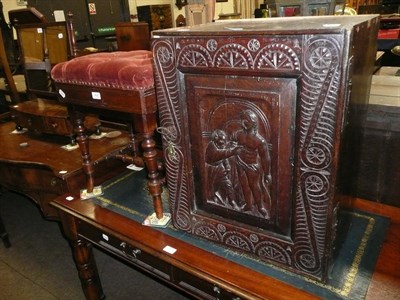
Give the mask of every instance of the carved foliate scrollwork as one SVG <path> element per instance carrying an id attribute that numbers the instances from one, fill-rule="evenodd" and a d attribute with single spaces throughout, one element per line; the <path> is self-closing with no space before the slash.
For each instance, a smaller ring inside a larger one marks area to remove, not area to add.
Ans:
<path id="1" fill-rule="evenodd" d="M 188 201 L 176 201 L 173 199 L 180 199 L 181 196 L 188 197 L 187 185 L 188 186 L 187 170 L 183 162 L 185 154 L 181 151 L 181 139 L 182 117 L 179 111 L 179 105 L 178 80 L 176 76 L 174 49 L 173 44 L 167 41 L 162 41 L 155 44 L 155 78 L 157 86 L 162 87 L 157 90 L 158 107 L 160 119 L 160 128 L 167 128 L 168 134 L 163 134 L 163 144 L 168 146 L 164 147 L 165 150 L 165 160 L 167 176 L 175 179 L 182 183 L 181 185 L 169 185 L 169 191 L 172 207 L 176 207 L 176 224 L 183 230 L 188 230 L 191 225 L 190 217 L 185 213 L 190 210 Z M 169 155 L 170 145 L 173 145 L 174 152 L 173 156 Z"/>
<path id="2" fill-rule="evenodd" d="M 337 103 L 340 73 L 340 62 L 341 52 L 339 40 L 333 39 L 327 39 L 326 37 L 306 36 L 305 38 L 303 91 L 301 91 L 300 136 L 301 146 L 299 150 L 301 163 L 300 170 L 300 178 L 297 193 L 297 206 L 298 226 L 295 232 L 295 263 L 298 268 L 308 272 L 317 274 L 321 272 L 320 262 L 324 254 L 323 250 L 326 242 L 327 216 L 329 201 L 331 166 L 335 135 Z M 317 86 L 319 93 L 315 93 L 313 86 Z"/>

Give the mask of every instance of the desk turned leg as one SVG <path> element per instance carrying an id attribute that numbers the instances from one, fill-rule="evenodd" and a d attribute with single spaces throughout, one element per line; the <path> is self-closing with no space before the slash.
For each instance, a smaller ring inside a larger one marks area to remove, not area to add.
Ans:
<path id="1" fill-rule="evenodd" d="M 79 276 L 81 283 L 86 299 L 105 299 L 105 296 L 103 292 L 96 264 L 94 258 L 91 244 L 81 239 L 73 240 L 72 239 L 71 244 L 74 258 L 76 266 L 78 270 Z"/>
<path id="2" fill-rule="evenodd" d="M 6 230 L 3 222 L 1 216 L 0 217 L 0 237 L 3 241 L 4 246 L 7 248 L 11 247 L 11 244 L 9 240 L 8 234 Z"/>
<path id="3" fill-rule="evenodd" d="M 105 299 L 101 283 L 93 253 L 91 243 L 88 242 L 80 237 L 78 233 L 77 226 L 79 221 L 70 215 L 62 212 L 59 215 L 64 234 L 69 240 L 75 264 L 77 268 L 83 291 L 87 300 L 92 300 Z"/>

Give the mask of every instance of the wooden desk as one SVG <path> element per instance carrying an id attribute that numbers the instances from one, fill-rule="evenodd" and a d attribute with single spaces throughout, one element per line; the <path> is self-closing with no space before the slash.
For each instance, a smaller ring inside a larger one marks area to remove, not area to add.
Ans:
<path id="1" fill-rule="evenodd" d="M 341 201 L 342 207 L 350 207 L 385 216 L 391 218 L 391 223 L 386 234 L 387 234 L 381 249 L 372 279 L 365 300 L 383 299 L 387 300 L 394 299 L 398 299 L 400 292 L 400 208 L 364 200 L 357 198 L 349 199 Z"/>
<path id="2" fill-rule="evenodd" d="M 95 244 L 100 247 L 106 252 L 114 254 L 148 273 L 157 277 L 197 298 L 208 299 L 216 298 L 223 299 L 316 299 L 317 297 L 306 292 L 295 288 L 277 280 L 254 271 L 210 253 L 149 227 L 144 226 L 132 220 L 90 202 L 77 200 L 67 201 L 65 196 L 56 199 L 52 204 L 59 212 L 65 234 L 70 240 L 86 299 L 100 299 L 104 296 L 90 245 Z M 366 299 L 376 299 L 384 293 L 384 299 L 396 299 L 400 291 L 400 254 L 399 249 L 400 209 L 359 199 L 352 202 L 343 202 L 345 206 L 369 211 L 390 217 L 392 221 L 373 276 Z M 167 245 L 179 249 L 173 254 L 169 254 L 163 250 Z"/>
<path id="3" fill-rule="evenodd" d="M 85 175 L 82 169 L 81 155 L 79 149 L 67 151 L 60 147 L 69 143 L 69 138 L 43 135 L 39 136 L 33 136 L 27 133 L 21 134 L 10 134 L 15 128 L 15 122 L 0 123 L 0 139 L 1 143 L 0 152 L 0 186 L 26 195 L 38 204 L 43 213 L 44 217 L 51 219 L 58 219 L 55 209 L 49 206 L 49 202 L 58 196 L 68 192 L 78 191 L 85 186 Z M 90 146 L 92 150 L 92 154 L 96 167 L 96 180 L 97 184 L 119 173 L 124 166 L 119 160 L 106 159 L 111 152 L 115 152 L 127 143 L 128 138 L 125 134 L 111 140 L 107 138 L 100 140 L 90 140 Z"/>

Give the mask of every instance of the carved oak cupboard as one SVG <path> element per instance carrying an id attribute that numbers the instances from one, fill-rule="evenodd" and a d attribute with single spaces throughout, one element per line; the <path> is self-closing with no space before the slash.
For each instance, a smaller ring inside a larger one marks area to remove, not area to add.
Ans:
<path id="1" fill-rule="evenodd" d="M 313 17 L 246 20 L 211 23 L 199 26 L 158 31 L 153 32 L 152 45 L 155 62 L 158 103 L 165 158 L 171 210 L 175 227 L 179 229 L 318 280 L 326 281 L 332 249 L 335 238 L 337 199 L 344 187 L 338 183 L 352 172 L 340 172 L 340 166 L 352 161 L 351 168 L 356 168 L 353 143 L 358 143 L 353 129 L 364 120 L 359 108 L 367 103 L 376 49 L 377 16 L 363 16 L 350 17 Z"/>

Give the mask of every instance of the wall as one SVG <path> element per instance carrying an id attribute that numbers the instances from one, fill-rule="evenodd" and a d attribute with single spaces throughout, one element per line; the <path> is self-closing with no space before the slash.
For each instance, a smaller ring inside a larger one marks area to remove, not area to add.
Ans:
<path id="1" fill-rule="evenodd" d="M 170 4 L 173 11 L 172 10 L 173 16 L 173 23 L 175 23 L 174 21 L 179 14 L 181 14 L 185 17 L 185 8 L 182 8 L 180 11 L 175 4 L 176 0 L 129 0 L 131 15 L 135 15 L 136 13 L 136 6 L 150 5 L 163 4 Z M 218 3 L 216 3 L 215 10 L 215 19 L 218 19 L 218 15 L 222 12 L 223 13 L 232 13 L 233 11 L 233 0 L 228 0 L 228 2 Z"/>
<path id="2" fill-rule="evenodd" d="M 136 6 L 150 5 L 161 4 L 170 4 L 173 11 L 173 20 L 175 20 L 178 15 L 181 14 L 185 16 L 185 10 L 183 7 L 180 11 L 175 4 L 176 0 L 129 0 L 130 14 L 133 15 L 137 15 Z M 215 12 L 215 19 L 218 19 L 218 15 L 221 13 L 233 13 L 233 0 L 229 0 L 228 2 L 216 3 Z M 8 22 L 8 11 L 15 9 L 23 8 L 26 6 L 17 6 L 17 0 L 2 0 L 3 5 L 4 9 L 4 13 L 6 21 Z"/>
<path id="3" fill-rule="evenodd" d="M 3 4 L 3 11 L 5 18 L 6 22 L 9 22 L 8 13 L 9 10 L 20 9 L 20 8 L 24 8 L 27 6 L 21 6 L 17 5 L 17 0 L 3 0 L 1 1 Z"/>

